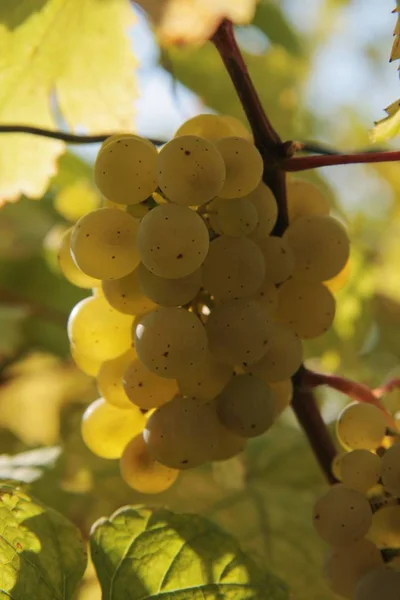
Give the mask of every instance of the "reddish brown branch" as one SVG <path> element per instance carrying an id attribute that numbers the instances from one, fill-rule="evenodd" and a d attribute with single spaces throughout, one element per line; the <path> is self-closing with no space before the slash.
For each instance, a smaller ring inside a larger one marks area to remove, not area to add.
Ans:
<path id="1" fill-rule="evenodd" d="M 400 161 L 400 151 L 389 151 L 387 152 L 371 152 L 331 155 L 318 155 L 303 157 L 295 157 L 289 158 L 282 162 L 281 167 L 286 171 L 292 172 L 318 168 L 328 166 L 365 163 L 390 162 Z"/>
<path id="2" fill-rule="evenodd" d="M 400 388 L 400 380 L 399 378 L 395 378 L 391 380 L 390 380 L 384 384 L 383 384 L 377 388 L 374 389 L 373 392 L 376 398 L 380 398 L 384 395 L 388 393 L 389 393 L 395 389 Z"/>

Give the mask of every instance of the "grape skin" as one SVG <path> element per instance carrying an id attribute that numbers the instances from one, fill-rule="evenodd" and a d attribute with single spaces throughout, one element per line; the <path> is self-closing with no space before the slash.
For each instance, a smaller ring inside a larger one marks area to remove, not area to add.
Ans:
<path id="1" fill-rule="evenodd" d="M 381 471 L 381 461 L 380 457 L 365 449 L 357 449 L 343 455 L 340 466 L 341 479 L 345 485 L 361 492 L 365 493 L 371 488 L 378 483 Z"/>
<path id="2" fill-rule="evenodd" d="M 385 489 L 396 498 L 400 498 L 400 444 L 398 443 L 388 449 L 383 456 L 382 461 L 382 482 Z"/>
<path id="3" fill-rule="evenodd" d="M 251 240 L 258 242 L 268 237 L 270 234 L 276 222 L 278 214 L 278 207 L 274 196 L 269 188 L 262 182 L 246 197 L 256 208 L 258 216 L 258 224 L 251 234 L 249 236 Z"/>
<path id="4" fill-rule="evenodd" d="M 400 548 L 400 508 L 399 504 L 394 506 L 384 506 L 376 511 L 373 515 L 371 528 L 368 533 L 368 538 L 381 548 Z"/>
<path id="5" fill-rule="evenodd" d="M 75 286 L 83 288 L 91 288 L 99 285 L 100 280 L 92 277 L 86 274 L 80 269 L 72 258 L 71 249 L 71 240 L 72 228 L 71 228 L 65 232 L 61 239 L 59 248 L 58 249 L 57 258 L 60 270 L 66 279 Z"/>
<path id="6" fill-rule="evenodd" d="M 345 448 L 373 450 L 379 447 L 386 432 L 386 421 L 384 413 L 374 405 L 363 403 L 354 403 L 345 407 L 339 416 L 336 425 L 337 436 L 339 440 Z"/>
<path id="7" fill-rule="evenodd" d="M 382 568 L 371 571 L 362 577 L 357 585 L 354 597 L 354 600 L 399 600 L 400 596 L 400 572 L 393 571 L 387 568 Z"/>
<path id="8" fill-rule="evenodd" d="M 214 461 L 224 461 L 238 455 L 244 450 L 247 440 L 247 439 L 234 434 L 221 424 L 219 424 L 217 447 L 213 452 L 212 459 Z"/>
<path id="9" fill-rule="evenodd" d="M 202 285 L 202 272 L 200 268 L 182 278 L 168 279 L 156 275 L 150 271 L 141 263 L 138 268 L 138 276 L 141 289 L 147 297 L 157 304 L 164 306 L 182 306 L 190 302 L 198 293 Z"/>
<path id="10" fill-rule="evenodd" d="M 308 181 L 294 178 L 287 181 L 287 200 L 289 220 L 290 223 L 294 222 L 297 218 L 306 216 L 317 215 L 328 215 L 330 211 L 330 203 L 329 199 L 323 191 L 315 185 Z"/>
<path id="11" fill-rule="evenodd" d="M 289 406 L 292 400 L 293 394 L 293 384 L 291 379 L 287 379 L 282 381 L 276 382 L 268 382 L 269 387 L 275 392 L 275 420 L 279 417 L 282 412 Z"/>
<path id="12" fill-rule="evenodd" d="M 122 384 L 123 382 L 123 375 L 127 366 L 134 358 L 136 355 L 135 349 L 130 349 L 119 357 L 102 363 L 97 376 L 97 385 L 100 395 L 107 402 L 121 409 L 127 409 L 132 408 L 132 403 L 126 394 Z"/>
<path id="13" fill-rule="evenodd" d="M 176 381 L 173 379 L 166 379 L 160 377 L 146 368 L 146 366 L 135 356 L 133 360 L 127 365 L 121 378 L 123 387 L 127 396 L 132 403 L 142 409 L 147 409 L 157 408 L 169 401 L 175 396 L 178 390 Z"/>
<path id="14" fill-rule="evenodd" d="M 249 367 L 249 372 L 267 382 L 277 382 L 291 377 L 298 369 L 302 363 L 303 353 L 301 340 L 288 328 L 278 324 L 273 324 L 270 337 L 269 347 L 261 360 Z"/>
<path id="15" fill-rule="evenodd" d="M 232 136 L 219 139 L 215 143 L 223 158 L 226 168 L 226 177 L 222 189 L 216 194 L 223 198 L 240 198 L 249 194 L 258 186 L 262 178 L 264 166 L 261 155 L 256 147 L 250 142 L 240 137 L 236 137 Z"/>
<path id="16" fill-rule="evenodd" d="M 212 209 L 216 211 L 216 215 L 217 229 L 220 233 L 233 236 L 245 236 L 249 234 L 254 230 L 258 223 L 258 214 L 255 205 L 246 198 L 235 198 L 231 199 L 215 198 L 212 203 Z"/>
<path id="17" fill-rule="evenodd" d="M 118 279 L 106 280 L 102 282 L 102 289 L 105 297 L 111 306 L 121 313 L 133 315 L 140 315 L 156 308 L 156 304 L 144 294 L 140 283 L 139 270 L 140 265 L 126 276 Z"/>
<path id="18" fill-rule="evenodd" d="M 84 373 L 92 377 L 96 377 L 99 371 L 102 362 L 89 356 L 87 356 L 77 351 L 75 347 L 72 344 L 70 347 L 70 352 L 73 360 L 79 369 Z"/>
<path id="19" fill-rule="evenodd" d="M 223 137 L 232 136 L 236 136 L 243 137 L 252 142 L 254 137 L 243 124 L 239 120 L 234 117 L 226 115 L 200 114 L 188 120 L 179 127 L 174 136 L 191 135 L 199 136 L 211 140 L 216 140 Z"/>
<path id="20" fill-rule="evenodd" d="M 201 362 L 195 364 L 187 369 L 183 375 L 178 380 L 179 389 L 182 395 L 191 397 L 201 401 L 209 401 L 216 397 L 224 388 L 231 379 L 233 374 L 233 368 L 227 365 L 216 361 L 210 353 L 207 353 L 206 358 Z"/>
<path id="21" fill-rule="evenodd" d="M 277 287 L 266 277 L 260 287 L 255 294 L 251 296 L 252 299 L 257 301 L 265 306 L 271 316 L 275 314 L 277 310 L 279 303 L 279 295 Z"/>
<path id="22" fill-rule="evenodd" d="M 295 266 L 295 256 L 286 239 L 273 236 L 269 236 L 257 242 L 263 254 L 265 263 L 266 273 L 266 278 L 276 284 L 286 281 L 293 273 Z"/>

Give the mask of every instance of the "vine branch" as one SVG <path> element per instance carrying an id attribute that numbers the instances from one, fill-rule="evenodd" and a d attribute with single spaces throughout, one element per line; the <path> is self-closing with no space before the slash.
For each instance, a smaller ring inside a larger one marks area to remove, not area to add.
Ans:
<path id="1" fill-rule="evenodd" d="M 393 162 L 400 161 L 400 151 L 379 151 L 377 152 L 367 151 L 358 153 L 342 154 L 316 155 L 301 157 L 294 157 L 284 160 L 281 165 L 281 168 L 289 172 L 294 172 L 330 166 L 334 166 L 352 164 L 388 162 Z"/>

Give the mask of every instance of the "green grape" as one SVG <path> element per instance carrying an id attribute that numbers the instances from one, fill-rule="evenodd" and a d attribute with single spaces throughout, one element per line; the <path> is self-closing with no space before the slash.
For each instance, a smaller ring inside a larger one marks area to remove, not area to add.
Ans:
<path id="1" fill-rule="evenodd" d="M 255 205 L 246 198 L 235 198 L 231 199 L 217 198 L 212 201 L 211 210 L 216 210 L 216 220 L 218 232 L 224 234 L 232 236 L 245 236 L 249 234 L 254 230 L 258 223 L 258 214 Z"/>
<path id="2" fill-rule="evenodd" d="M 136 357 L 126 367 L 123 376 L 122 384 L 126 394 L 132 403 L 141 408 L 147 410 L 161 406 L 172 399 L 178 393 L 178 387 L 175 380 L 162 378 L 151 371 Z"/>
<path id="3" fill-rule="evenodd" d="M 348 453 L 344 451 L 337 453 L 331 463 L 331 472 L 335 478 L 339 481 L 341 481 L 341 461 L 343 457 Z"/>
<path id="4" fill-rule="evenodd" d="M 122 212 L 127 212 L 127 205 L 122 205 L 107 199 L 108 198 L 103 198 L 101 203 L 101 207 L 104 208 L 113 208 L 121 211 Z"/>
<path id="5" fill-rule="evenodd" d="M 112 134 L 105 139 L 101 145 L 100 148 L 99 152 L 103 150 L 109 143 L 114 142 L 118 140 L 124 140 L 122 139 L 127 138 L 131 137 L 136 138 L 137 136 L 131 133 L 127 132 L 118 132 Z"/>
<path id="6" fill-rule="evenodd" d="M 122 313 L 133 315 L 140 315 L 154 309 L 156 305 L 150 298 L 146 296 L 141 286 L 139 274 L 140 265 L 129 274 L 119 279 L 108 280 L 102 281 L 102 289 L 105 297 L 111 306 Z"/>
<path id="7" fill-rule="evenodd" d="M 216 360 L 229 365 L 250 365 L 260 360 L 267 350 L 269 346 L 272 327 L 269 321 L 269 313 L 263 305 L 252 300 L 240 299 L 225 302 L 218 305 L 213 308 L 206 323 L 206 329 L 208 337 L 210 350 Z"/>
<path id="8" fill-rule="evenodd" d="M 359 580 L 368 572 L 384 565 L 381 553 L 375 544 L 365 539 L 362 539 L 347 546 L 334 548 L 330 552 L 324 566 L 324 571 L 327 578 L 334 593 L 351 600 L 353 599 L 356 587 Z"/>
<path id="9" fill-rule="evenodd" d="M 95 182 L 102 194 L 108 199 L 117 203 L 129 205 L 139 203 L 148 198 L 155 190 L 157 186 L 156 176 L 158 152 L 155 146 L 147 140 L 133 135 L 129 135 L 109 141 L 106 145 L 101 148 L 95 162 L 94 173 Z"/>
<path id="10" fill-rule="evenodd" d="M 330 291 L 320 283 L 314 282 L 307 282 L 290 279 L 282 284 L 279 289 L 279 303 L 276 315 L 277 320 L 283 324 L 289 327 L 302 339 L 311 339 L 320 336 L 329 329 L 332 324 L 335 313 L 335 300 Z"/>
<path id="11" fill-rule="evenodd" d="M 258 218 L 258 224 L 248 237 L 257 242 L 261 241 L 269 236 L 276 222 L 278 214 L 278 207 L 274 196 L 269 188 L 262 182 L 261 182 L 252 193 L 245 197 L 250 200 L 257 210 Z"/>
<path id="12" fill-rule="evenodd" d="M 218 445 L 219 426 L 214 407 L 207 403 L 200 403 L 192 399 L 176 396 L 174 399 L 160 407 L 149 417 L 143 435 L 151 456 L 168 467 L 179 469 L 185 469 L 195 467 L 211 459 Z"/>
<path id="13" fill-rule="evenodd" d="M 123 376 L 127 367 L 136 357 L 136 353 L 134 349 L 129 349 L 128 351 L 114 359 L 102 363 L 97 376 L 97 383 L 98 391 L 105 401 L 121 409 L 132 408 L 132 404 L 125 391 L 123 384 Z"/>
<path id="14" fill-rule="evenodd" d="M 385 489 L 396 498 L 400 498 L 400 444 L 398 443 L 388 449 L 382 457 L 382 482 Z"/>
<path id="15" fill-rule="evenodd" d="M 400 549 L 400 507 L 398 504 L 393 506 L 385 506 L 374 512 L 372 519 L 372 524 L 367 537 L 378 546 L 381 548 L 387 548 Z"/>
<path id="16" fill-rule="evenodd" d="M 143 202 L 141 203 L 128 206 L 126 210 L 128 214 L 132 216 L 137 219 L 142 219 L 153 207 L 149 204 Z"/>
<path id="17" fill-rule="evenodd" d="M 84 355 L 78 352 L 75 347 L 71 344 L 70 351 L 72 358 L 79 369 L 86 374 L 92 377 L 96 377 L 99 371 L 102 362 L 89 356 Z"/>
<path id="18" fill-rule="evenodd" d="M 184 374 L 187 368 L 205 359 L 207 345 L 207 338 L 205 330 L 200 320 L 192 313 L 182 308 L 170 307 L 161 307 L 144 315 L 136 325 L 135 330 L 135 346 L 139 358 L 148 369 L 161 377 L 172 378 L 177 378 Z"/>
<path id="19" fill-rule="evenodd" d="M 264 169 L 262 156 L 254 144 L 241 137 L 236 137 L 232 136 L 219 139 L 215 143 L 224 160 L 226 169 L 226 177 L 222 189 L 216 194 L 223 198 L 240 198 L 249 194 L 258 186 L 261 181 Z"/>
<path id="20" fill-rule="evenodd" d="M 181 306 L 190 302 L 198 293 L 202 284 L 202 273 L 200 268 L 182 278 L 170 279 L 160 277 L 150 271 L 141 263 L 138 268 L 138 275 L 141 288 L 146 296 L 156 303 L 163 306 Z"/>
<path id="21" fill-rule="evenodd" d="M 257 378 L 250 375 L 245 374 L 234 376 L 221 393 L 216 400 L 216 404 L 218 417 L 223 426 L 233 433 L 241 437 L 248 438 L 258 436 L 264 433 L 270 428 L 274 421 L 276 412 L 275 397 L 274 391 L 264 382 Z"/>
<path id="22" fill-rule="evenodd" d="M 362 577 L 358 583 L 355 591 L 354 600 L 398 600 L 400 597 L 400 573 L 387 568 L 381 568 L 369 572 Z"/>
<path id="23" fill-rule="evenodd" d="M 291 377 L 299 368 L 302 362 L 303 357 L 302 342 L 293 331 L 287 327 L 277 324 L 273 324 L 271 329 L 269 345 L 261 360 L 249 367 L 249 372 L 267 382 L 277 382 Z"/>
<path id="24" fill-rule="evenodd" d="M 162 492 L 171 487 L 176 480 L 179 474 L 178 470 L 170 468 L 156 461 L 150 455 L 142 435 L 136 435 L 127 445 L 124 450 L 120 460 L 120 469 L 123 480 L 133 489 L 138 492 L 146 494 L 157 494 Z"/>
<path id="25" fill-rule="evenodd" d="M 226 173 L 224 161 L 217 147 L 211 142 L 201 137 L 190 135 L 175 137 L 161 148 L 158 160 L 158 185 L 165 196 L 171 201 L 179 205 L 187 206 L 198 206 L 207 203 L 218 194 L 224 185 Z"/>
<path id="26" fill-rule="evenodd" d="M 81 301 L 74 307 L 70 314 L 67 328 L 70 342 L 79 354 L 90 356 L 93 360 L 104 361 L 115 358 L 130 348 L 132 344 L 131 329 L 133 320 L 131 316 L 121 314 L 111 307 L 102 296 L 92 296 Z"/>
<path id="27" fill-rule="evenodd" d="M 43 255 L 50 270 L 58 274 L 61 269 L 58 261 L 58 257 L 60 246 L 62 243 L 63 238 L 67 231 L 66 225 L 57 223 L 47 232 L 43 240 Z"/>
<path id="28" fill-rule="evenodd" d="M 334 546 L 346 546 L 361 539 L 367 533 L 372 521 L 372 512 L 368 501 L 364 495 L 357 491 L 349 488 L 341 484 L 336 484 L 329 489 L 316 503 L 314 507 L 313 518 L 314 526 L 319 536 L 327 543 Z"/>
<path id="29" fill-rule="evenodd" d="M 275 401 L 276 406 L 275 419 L 279 417 L 282 412 L 289 406 L 292 400 L 293 394 L 293 384 L 290 378 L 282 381 L 276 382 L 268 382 L 269 387 L 275 392 Z"/>
<path id="30" fill-rule="evenodd" d="M 205 138 L 209 140 L 216 140 L 220 138 L 234 135 L 248 139 L 249 141 L 253 141 L 253 136 L 243 124 L 235 117 L 224 115 L 204 114 L 200 114 L 188 120 L 180 126 L 174 136 L 175 137 L 186 135 L 193 135 Z"/>
<path id="31" fill-rule="evenodd" d="M 267 308 L 270 315 L 274 315 L 276 313 L 279 303 L 279 295 L 277 287 L 267 278 L 265 278 L 261 286 L 254 295 L 251 296 L 253 300 L 255 300 L 261 303 Z"/>
<path id="32" fill-rule="evenodd" d="M 207 228 L 200 216 L 189 208 L 172 204 L 164 204 L 153 209 L 141 220 L 138 235 L 138 247 L 141 259 L 146 268 L 160 277 L 171 278 L 182 278 L 197 270 L 203 263 L 209 248 L 209 237 Z"/>
<path id="33" fill-rule="evenodd" d="M 64 234 L 59 245 L 57 258 L 60 269 L 66 279 L 75 286 L 85 288 L 91 288 L 100 284 L 100 280 L 92 277 L 86 274 L 77 266 L 72 257 L 70 248 L 72 229 L 68 229 Z"/>
<path id="34" fill-rule="evenodd" d="M 341 480 L 346 486 L 357 490 L 364 493 L 377 484 L 380 478 L 381 466 L 381 461 L 380 457 L 365 449 L 357 449 L 345 454 L 340 461 L 340 468 Z"/>
<path id="35" fill-rule="evenodd" d="M 121 456 L 126 445 L 132 438 L 142 432 L 145 425 L 145 417 L 138 408 L 133 406 L 128 410 L 122 410 L 106 402 L 103 398 L 99 398 L 88 406 L 82 417 L 81 426 L 81 434 L 84 442 L 91 451 L 98 456 L 109 459 L 115 459 Z"/>
<path id="36" fill-rule="evenodd" d="M 339 416 L 336 425 L 337 436 L 342 445 L 347 449 L 360 449 L 373 450 L 379 447 L 386 432 L 386 419 L 383 411 L 373 405 L 364 403 L 354 403 L 345 407 Z"/>
<path id="37" fill-rule="evenodd" d="M 229 124 L 231 128 L 231 132 L 230 135 L 232 136 L 242 137 L 246 139 L 252 143 L 254 143 L 254 138 L 252 134 L 249 130 L 241 121 L 234 117 L 230 115 L 222 115 L 221 117 L 224 122 Z M 223 135 L 219 137 L 224 137 Z"/>
<path id="38" fill-rule="evenodd" d="M 231 298 L 240 298 L 252 295 L 259 289 L 263 282 L 265 273 L 265 265 L 261 251 L 255 243 L 244 237 L 235 237 L 223 235 L 211 241 L 208 254 L 203 266 L 203 285 L 211 295 L 215 296 L 218 301 Z"/>
<path id="39" fill-rule="evenodd" d="M 310 216 L 296 219 L 294 223 L 290 224 L 284 235 L 295 257 L 295 266 L 293 277 L 306 281 L 315 281 L 320 282 L 328 280 L 338 274 L 344 267 L 349 257 L 349 240 L 346 232 L 340 222 L 329 216 Z"/>
<path id="40" fill-rule="evenodd" d="M 182 395 L 194 398 L 201 401 L 209 401 L 216 397 L 223 389 L 232 377 L 233 373 L 232 367 L 222 363 L 217 362 L 209 352 L 208 352 L 205 358 L 202 362 L 197 363 L 187 369 L 183 375 L 178 380 L 179 390 Z"/>
<path id="41" fill-rule="evenodd" d="M 219 429 L 217 446 L 213 453 L 212 458 L 213 461 L 222 461 L 227 460 L 239 454 L 244 450 L 247 440 L 246 438 L 234 434 L 221 424 L 220 423 Z"/>
<path id="42" fill-rule="evenodd" d="M 140 260 L 137 248 L 138 221 L 126 213 L 112 208 L 101 208 L 87 214 L 78 221 L 72 230 L 71 239 L 71 250 L 73 258 L 80 269 L 86 274 L 99 279 L 113 279 L 123 277 L 132 271 L 138 264 Z"/>
<path id="43" fill-rule="evenodd" d="M 295 257 L 286 239 L 284 238 L 272 236 L 269 236 L 257 242 L 264 256 L 266 271 L 266 279 L 276 284 L 286 281 L 293 273 L 295 266 Z"/>
<path id="44" fill-rule="evenodd" d="M 63 186 L 57 193 L 54 199 L 54 209 L 67 220 L 74 223 L 80 218 L 87 213 L 98 208 L 100 203 L 100 198 L 98 193 L 85 177 L 72 183 Z"/>
<path id="45" fill-rule="evenodd" d="M 329 199 L 323 191 L 309 181 L 298 179 L 290 179 L 287 184 L 287 199 L 289 220 L 290 224 L 300 217 L 315 215 L 328 215 L 330 211 L 330 203 Z"/>

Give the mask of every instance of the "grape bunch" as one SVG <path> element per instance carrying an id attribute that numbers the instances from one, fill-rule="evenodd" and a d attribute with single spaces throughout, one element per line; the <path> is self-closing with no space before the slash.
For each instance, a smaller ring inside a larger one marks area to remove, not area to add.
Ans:
<path id="1" fill-rule="evenodd" d="M 398 600 L 400 596 L 400 441 L 397 433 L 388 429 L 385 413 L 375 405 L 354 403 L 347 406 L 339 416 L 336 426 L 338 439 L 345 450 L 335 458 L 332 467 L 332 472 L 339 481 L 319 499 L 314 507 L 313 522 L 318 535 L 332 547 L 326 559 L 324 568 L 326 576 L 333 591 L 341 597 L 351 600 Z"/>
<path id="2" fill-rule="evenodd" d="M 61 270 L 73 284 L 93 289 L 92 295 L 78 303 L 71 312 L 68 329 L 72 357 L 83 371 L 96 378 L 101 398 L 89 406 L 82 419 L 82 436 L 89 449 L 101 457 L 120 460 L 122 477 L 133 489 L 150 494 L 165 490 L 174 482 L 180 470 L 195 467 L 209 461 L 225 460 L 241 452 L 248 440 L 267 431 L 292 398 L 292 376 L 302 364 L 302 340 L 313 339 L 328 330 L 334 318 L 335 301 L 331 291 L 343 284 L 348 267 L 349 239 L 341 223 L 329 215 L 330 205 L 325 195 L 310 182 L 293 179 L 289 184 L 288 197 L 289 225 L 282 238 L 272 235 L 279 211 L 274 196 L 262 180 L 264 167 L 262 158 L 246 128 L 232 117 L 201 115 L 186 122 L 159 152 L 151 142 L 131 134 L 115 134 L 106 140 L 99 151 L 94 170 L 95 182 L 104 198 L 103 206 L 84 215 L 64 236 L 58 253 Z"/>

